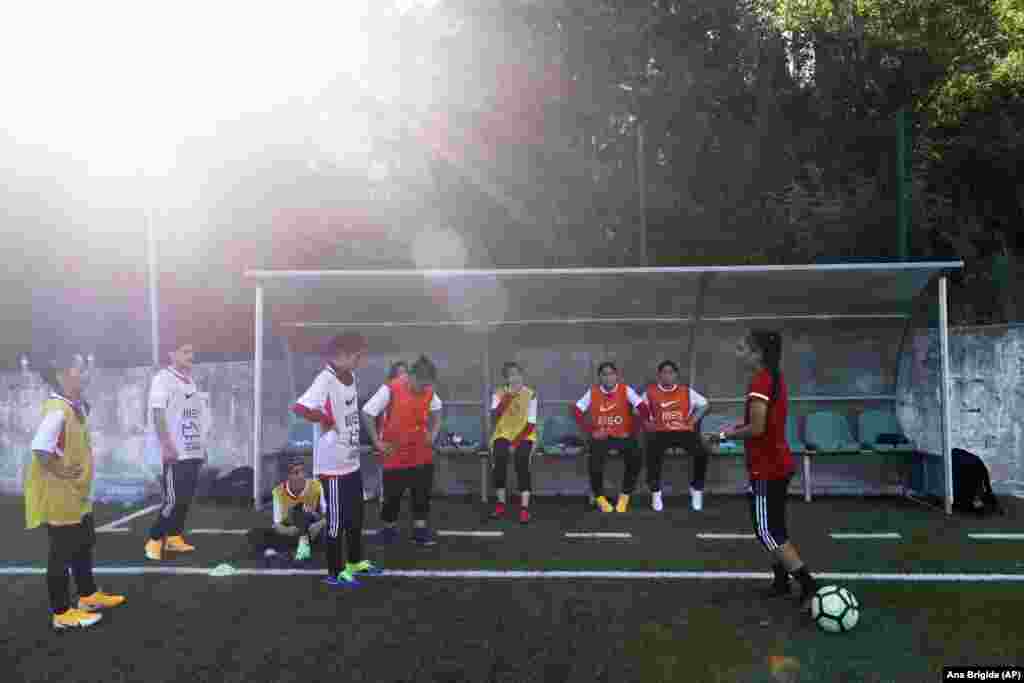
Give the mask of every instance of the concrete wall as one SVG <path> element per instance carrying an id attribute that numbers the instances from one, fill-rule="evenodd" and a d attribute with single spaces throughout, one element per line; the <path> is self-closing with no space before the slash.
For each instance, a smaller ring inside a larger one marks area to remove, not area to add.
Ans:
<path id="1" fill-rule="evenodd" d="M 1024 326 L 991 326 L 953 329 L 950 336 L 951 410 L 952 445 L 976 453 L 986 462 L 996 492 L 1024 494 Z M 934 454 L 941 454 L 940 356 L 938 330 L 916 331 L 908 337 L 900 362 L 898 415 L 909 436 L 923 449 Z M 937 461 L 929 466 L 930 489 L 943 482 Z"/>
<path id="2" fill-rule="evenodd" d="M 903 326 L 866 328 L 861 324 L 814 324 L 784 327 L 786 350 L 783 364 L 792 397 L 897 394 L 899 403 L 855 400 L 837 402 L 793 401 L 790 411 L 799 417 L 823 408 L 847 415 L 855 426 L 855 415 L 866 407 L 894 408 L 906 432 L 924 449 L 939 454 L 938 334 L 912 331 L 905 339 Z M 957 329 L 951 333 L 954 445 L 977 453 L 988 463 L 996 489 L 1003 492 L 1024 491 L 1024 328 Z M 563 336 L 550 345 L 540 336 L 491 336 L 489 352 L 492 381 L 497 382 L 502 361 L 514 359 L 524 363 L 529 381 L 538 389 L 542 401 L 577 400 L 593 377 L 597 364 L 608 357 L 618 361 L 628 382 L 636 387 L 652 379 L 657 361 L 671 357 L 687 371 L 689 338 L 685 329 L 649 331 L 631 329 L 617 339 L 604 333 L 599 344 Z M 99 369 L 86 391 L 94 411 L 91 419 L 97 463 L 96 497 L 138 496 L 147 486 L 152 492 L 157 468 L 144 454 L 145 404 L 151 374 L 148 369 Z M 252 363 L 199 363 L 195 372 L 200 389 L 208 393 L 213 416 L 210 464 L 223 472 L 252 462 Z M 20 491 L 24 465 L 46 391 L 35 373 L 0 373 L 0 490 Z M 425 348 L 440 368 L 439 396 L 450 404 L 445 415 L 481 418 L 483 348 L 479 337 L 455 336 L 442 348 Z M 284 360 L 265 364 L 263 414 L 265 453 L 285 445 L 291 423 L 288 408 L 318 370 L 321 361 L 311 356 L 295 357 L 291 371 Z M 697 389 L 714 400 L 743 396 L 747 374 L 732 351 L 743 330 L 721 324 L 698 334 Z M 564 457 L 537 460 L 536 487 L 540 493 L 586 493 L 586 479 L 581 464 Z M 815 467 L 815 487 L 834 492 L 866 492 L 880 488 L 876 476 L 855 464 L 839 463 Z M 468 456 L 438 465 L 438 489 L 453 493 L 478 489 L 480 475 L 476 457 Z M 359 376 L 361 397 L 368 397 L 380 384 L 391 361 L 414 360 L 418 352 L 375 354 Z M 741 491 L 744 472 L 739 462 L 713 462 L 709 482 L 714 490 Z M 668 489 L 686 489 L 689 462 L 668 465 Z M 717 403 L 714 416 L 731 422 L 741 417 L 741 403 Z M 562 403 L 542 403 L 541 420 L 569 409 Z M 609 484 L 619 479 L 619 465 L 612 466 Z"/>

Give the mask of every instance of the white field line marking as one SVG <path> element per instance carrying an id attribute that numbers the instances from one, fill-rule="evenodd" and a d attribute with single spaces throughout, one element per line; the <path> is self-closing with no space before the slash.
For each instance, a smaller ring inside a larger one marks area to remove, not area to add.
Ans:
<path id="1" fill-rule="evenodd" d="M 632 538 L 632 534 L 628 532 L 568 532 L 564 534 L 564 538 L 599 538 L 622 539 Z"/>
<path id="2" fill-rule="evenodd" d="M 696 537 L 700 539 L 717 540 L 755 539 L 756 538 L 755 534 L 749 533 L 698 533 Z"/>
<path id="3" fill-rule="evenodd" d="M 901 534 L 894 532 L 888 532 L 886 533 L 831 533 L 829 534 L 831 538 L 839 540 L 850 539 L 902 539 Z"/>
<path id="4" fill-rule="evenodd" d="M 248 533 L 250 529 L 193 529 L 188 532 L 190 534 L 222 534 L 243 535 Z"/>
<path id="5" fill-rule="evenodd" d="M 131 529 L 124 527 L 119 527 L 117 528 L 97 528 L 95 533 L 128 533 L 132 531 Z"/>
<path id="6" fill-rule="evenodd" d="M 162 504 L 155 504 L 153 505 L 99 527 L 96 528 L 96 531 L 105 531 L 119 526 L 124 523 L 148 514 L 162 507 Z"/>
<path id="7" fill-rule="evenodd" d="M 512 571 L 490 570 L 385 570 L 383 575 L 402 578 L 501 579 L 578 579 L 691 580 L 764 580 L 773 577 L 769 572 L 664 571 Z M 1005 574 L 989 573 L 958 574 L 868 573 L 815 573 L 815 576 L 827 581 L 928 582 L 956 582 L 967 583 L 990 582 L 1024 582 L 1024 573 Z M 107 575 L 190 575 L 209 576 L 211 569 L 203 567 L 139 566 L 135 567 L 95 567 L 93 573 Z M 236 570 L 235 575 L 258 576 L 285 576 L 289 575 L 324 576 L 324 570 L 306 569 L 253 569 L 241 568 Z M 47 570 L 41 567 L 0 567 L 0 575 L 45 575 Z"/>
<path id="8" fill-rule="evenodd" d="M 1024 540 L 1024 533 L 969 533 L 967 537 L 978 540 Z"/>
<path id="9" fill-rule="evenodd" d="M 480 537 L 489 538 L 504 537 L 504 531 L 489 531 L 467 530 L 440 530 L 434 532 L 436 536 L 457 537 Z M 371 536 L 377 533 L 380 529 L 363 529 L 363 536 Z M 406 530 L 400 528 L 399 534 Z"/>

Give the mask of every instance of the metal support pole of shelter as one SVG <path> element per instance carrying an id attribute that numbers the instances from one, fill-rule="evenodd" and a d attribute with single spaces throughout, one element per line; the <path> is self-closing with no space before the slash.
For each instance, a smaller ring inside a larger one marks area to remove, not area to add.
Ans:
<path id="1" fill-rule="evenodd" d="M 263 341 L 264 321 L 264 290 L 261 284 L 257 287 L 254 318 L 254 341 L 255 347 L 254 382 L 253 442 L 254 506 L 257 510 L 261 507 L 262 469 L 262 388 L 264 353 Z"/>
<path id="2" fill-rule="evenodd" d="M 705 299 L 708 287 L 711 277 L 711 273 L 702 273 L 698 282 L 698 290 L 694 317 L 690 323 L 689 338 L 689 354 L 688 385 L 692 387 L 697 379 L 697 371 L 696 367 L 697 357 L 697 327 L 701 320 L 704 312 Z"/>
<path id="3" fill-rule="evenodd" d="M 948 329 L 948 279 L 944 274 L 939 281 L 939 321 L 941 402 L 942 414 L 942 436 L 941 443 L 943 460 L 945 499 L 945 511 L 947 515 L 952 515 L 953 492 L 951 441 L 952 434 L 949 348 Z"/>

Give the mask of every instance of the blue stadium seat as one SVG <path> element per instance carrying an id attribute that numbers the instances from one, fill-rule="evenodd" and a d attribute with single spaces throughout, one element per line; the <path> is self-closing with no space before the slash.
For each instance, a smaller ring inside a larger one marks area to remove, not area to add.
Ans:
<path id="1" fill-rule="evenodd" d="M 894 413 L 889 411 L 873 409 L 865 411 L 858 416 L 859 438 L 863 448 L 878 451 L 907 450 L 911 449 L 911 445 L 904 433 Z M 884 443 L 879 443 L 879 438 L 883 435 L 904 441 L 904 444 Z"/>
<path id="2" fill-rule="evenodd" d="M 828 411 L 821 411 L 809 415 L 806 420 L 805 437 L 807 448 L 820 453 L 855 453 L 861 451 L 860 445 L 855 441 L 851 433 L 848 420 L 844 416 Z"/>
<path id="3" fill-rule="evenodd" d="M 799 454 L 804 453 L 807 449 L 806 444 L 800 439 L 799 432 L 799 421 L 797 417 L 793 415 L 788 415 L 786 425 L 786 439 L 791 451 L 795 454 Z"/>

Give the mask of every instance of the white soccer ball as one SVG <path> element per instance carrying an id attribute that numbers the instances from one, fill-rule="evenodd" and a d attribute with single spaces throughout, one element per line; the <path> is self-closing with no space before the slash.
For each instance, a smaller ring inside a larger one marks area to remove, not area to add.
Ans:
<path id="1" fill-rule="evenodd" d="M 833 585 L 821 587 L 812 598 L 811 607 L 811 616 L 818 627 L 827 632 L 834 633 L 840 633 L 852 630 L 858 624 L 860 605 L 856 598 L 849 590 Z"/>

